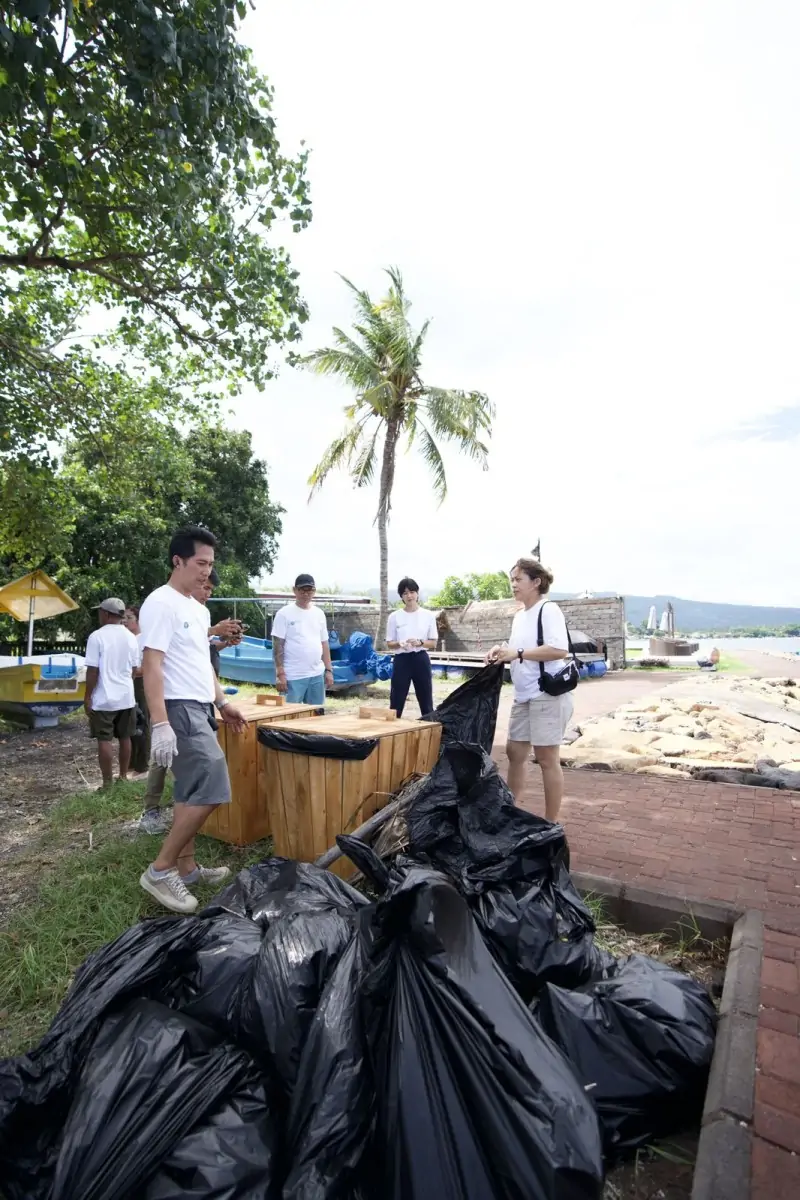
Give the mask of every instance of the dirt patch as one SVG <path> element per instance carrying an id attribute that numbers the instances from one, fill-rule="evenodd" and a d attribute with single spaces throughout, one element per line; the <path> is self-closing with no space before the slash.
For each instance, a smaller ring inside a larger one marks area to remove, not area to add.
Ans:
<path id="1" fill-rule="evenodd" d="M 4 722 L 0 728 L 0 811 L 4 815 L 0 827 L 0 917 L 4 920 L 35 888 L 37 880 L 37 848 L 48 812 L 59 797 L 99 785 L 101 781 L 94 742 L 88 736 L 88 721 L 82 712 L 51 729 L 39 730 L 17 729 Z"/>
<path id="2" fill-rule="evenodd" d="M 659 1148 L 640 1151 L 635 1159 L 612 1170 L 607 1177 L 602 1200 L 690 1200 L 698 1139 L 697 1135 L 686 1135 L 672 1140 L 669 1144 Z"/>

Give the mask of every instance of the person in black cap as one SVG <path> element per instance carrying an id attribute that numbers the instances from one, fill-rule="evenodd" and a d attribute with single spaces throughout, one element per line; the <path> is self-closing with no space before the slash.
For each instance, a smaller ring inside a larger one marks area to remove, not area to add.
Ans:
<path id="1" fill-rule="evenodd" d="M 325 700 L 325 687 L 333 685 L 333 677 L 327 624 L 323 611 L 312 603 L 316 589 L 313 577 L 308 574 L 300 574 L 295 581 L 294 590 L 295 601 L 277 611 L 273 624 L 272 638 L 278 692 L 286 693 L 290 703 L 303 703 L 323 707 Z"/>
<path id="2" fill-rule="evenodd" d="M 99 761 L 104 789 L 113 784 L 113 742 L 116 737 L 119 744 L 119 779 L 126 781 L 131 757 L 131 739 L 136 731 L 136 714 L 133 673 L 142 661 L 137 640 L 123 624 L 126 608 L 124 602 L 116 597 L 109 597 L 97 605 L 100 627 L 88 636 L 85 656 L 86 674 L 84 708 L 89 719 L 91 736 L 97 740 Z"/>

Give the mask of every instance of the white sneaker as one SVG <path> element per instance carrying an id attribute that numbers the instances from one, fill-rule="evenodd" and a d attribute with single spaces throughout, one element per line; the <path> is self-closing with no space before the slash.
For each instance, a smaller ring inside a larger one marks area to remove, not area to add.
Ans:
<path id="1" fill-rule="evenodd" d="M 153 878 L 149 868 L 140 876 L 140 886 L 168 909 L 177 913 L 188 914 L 194 912 L 198 905 L 197 899 L 189 893 L 181 878 L 177 869 L 173 869 L 160 878 Z"/>
<path id="2" fill-rule="evenodd" d="M 231 876 L 231 870 L 227 867 L 213 868 L 206 868 L 198 865 L 195 871 L 188 876 L 182 879 L 183 886 L 189 887 L 201 885 L 206 886 L 217 885 L 225 881 Z"/>

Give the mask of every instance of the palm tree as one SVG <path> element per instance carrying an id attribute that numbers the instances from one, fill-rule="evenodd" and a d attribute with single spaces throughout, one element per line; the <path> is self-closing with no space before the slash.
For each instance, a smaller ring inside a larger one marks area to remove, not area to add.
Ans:
<path id="1" fill-rule="evenodd" d="M 375 521 L 378 527 L 380 555 L 380 607 L 376 645 L 383 645 L 388 611 L 388 546 L 387 535 L 398 446 L 404 437 L 408 448 L 416 444 L 431 470 L 433 488 L 441 504 L 447 493 L 446 471 L 436 439 L 455 441 L 460 449 L 487 469 L 488 450 L 481 437 L 490 437 L 495 408 L 484 393 L 432 387 L 422 382 L 420 360 L 429 320 L 416 332 L 408 321 L 409 304 L 398 269 L 389 268 L 389 293 L 377 303 L 342 276 L 355 301 L 356 321 L 350 335 L 334 327 L 334 346 L 316 351 L 296 361 L 319 374 L 337 376 L 355 390 L 355 402 L 345 408 L 347 422 L 344 431 L 329 446 L 309 479 L 312 499 L 333 469 L 346 468 L 356 488 L 371 484 L 380 461 L 379 499 Z"/>

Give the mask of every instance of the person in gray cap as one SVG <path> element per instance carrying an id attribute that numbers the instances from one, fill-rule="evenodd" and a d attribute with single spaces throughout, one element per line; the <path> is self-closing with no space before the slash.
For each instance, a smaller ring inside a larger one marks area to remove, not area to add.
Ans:
<path id="1" fill-rule="evenodd" d="M 109 597 L 98 606 L 99 628 L 91 633 L 87 641 L 85 657 L 86 673 L 84 708 L 89 718 L 91 736 L 97 740 L 99 761 L 104 789 L 113 784 L 113 742 L 116 737 L 119 744 L 119 780 L 126 781 L 131 757 L 131 739 L 136 731 L 136 715 L 133 672 L 142 662 L 136 637 L 123 625 L 126 607 L 121 598 Z"/>
<path id="2" fill-rule="evenodd" d="M 323 707 L 325 702 L 325 687 L 333 684 L 333 677 L 327 623 L 323 612 L 312 603 L 316 590 L 314 578 L 309 574 L 300 574 L 295 581 L 294 589 L 295 602 L 281 608 L 276 614 L 272 629 L 272 638 L 277 691 L 286 694 L 290 703 L 301 703 Z"/>

